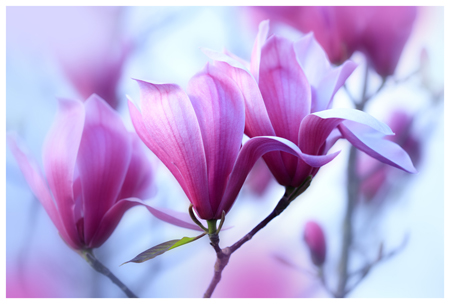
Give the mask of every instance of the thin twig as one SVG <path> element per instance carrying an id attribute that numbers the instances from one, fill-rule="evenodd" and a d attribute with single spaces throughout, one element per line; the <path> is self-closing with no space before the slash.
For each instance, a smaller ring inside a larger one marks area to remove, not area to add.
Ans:
<path id="1" fill-rule="evenodd" d="M 93 269 L 109 278 L 112 282 L 116 285 L 130 298 L 137 298 L 137 296 L 111 272 L 108 268 L 98 261 L 96 257 L 94 255 L 91 249 L 87 249 L 80 252 L 80 254 L 89 264 Z"/>
<path id="2" fill-rule="evenodd" d="M 397 254 L 406 247 L 409 237 L 410 236 L 406 235 L 402 243 L 396 248 L 392 250 L 386 254 L 380 254 L 373 262 L 369 263 L 355 273 L 351 275 L 360 274 L 360 276 L 356 282 L 344 292 L 347 294 L 353 290 L 356 286 L 360 284 L 363 279 L 365 278 L 372 268 L 378 264 L 383 261 L 385 261 Z"/>
<path id="3" fill-rule="evenodd" d="M 283 212 L 295 198 L 306 190 L 311 183 L 312 176 L 309 176 L 303 183 L 302 185 L 295 189 L 289 188 L 287 190 L 274 209 L 269 215 L 247 234 L 231 246 L 221 249 L 219 245 L 219 238 L 217 234 L 210 234 L 211 245 L 214 249 L 217 257 L 214 269 L 214 274 L 208 288 L 204 294 L 204 298 L 210 298 L 221 278 L 224 269 L 228 263 L 230 256 L 244 244 L 250 240 L 251 240 L 254 235 L 268 224 L 272 220 Z"/>
<path id="4" fill-rule="evenodd" d="M 359 181 L 356 171 L 356 156 L 357 154 L 355 146 L 351 146 L 348 162 L 347 175 L 347 206 L 343 226 L 343 237 L 341 251 L 341 255 L 338 272 L 339 276 L 337 289 L 334 296 L 339 298 L 344 297 L 348 280 L 348 265 L 350 257 L 350 247 L 352 246 L 353 238 L 353 217 L 354 209 L 358 197 Z M 360 103 L 356 104 L 356 108 L 360 110 L 364 110 L 367 100 L 366 95 L 367 91 L 369 70 L 369 65 L 366 65 L 365 75 L 363 89 Z"/>

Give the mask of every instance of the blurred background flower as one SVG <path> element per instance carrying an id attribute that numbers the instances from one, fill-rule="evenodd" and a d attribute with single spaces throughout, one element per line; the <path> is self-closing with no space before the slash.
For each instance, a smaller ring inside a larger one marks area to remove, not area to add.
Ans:
<path id="1" fill-rule="evenodd" d="M 100 96 L 109 94 L 116 97 L 118 111 L 129 131 L 134 130 L 125 103 L 127 94 L 134 100 L 139 100 L 139 91 L 132 78 L 164 83 L 176 83 L 186 90 L 188 80 L 209 60 L 198 48 L 203 47 L 216 50 L 226 49 L 249 62 L 256 31 L 246 7 L 7 7 L 6 12 L 6 130 L 17 132 L 38 160 L 42 159 L 41 147 L 57 109 L 56 96 L 83 100 L 88 91 L 97 89 Z M 442 105 L 444 60 L 443 7 L 419 7 L 394 72 L 377 96 L 368 103 L 367 112 L 387 123 L 395 108 L 406 110 L 407 115 L 416 117 L 411 135 L 421 143 L 419 173 L 411 177 L 403 190 L 378 214 L 375 225 L 366 225 L 373 210 L 360 210 L 355 214 L 357 235 L 364 235 L 364 241 L 354 247 L 376 249 L 382 241 L 385 248 L 394 248 L 408 232 L 410 237 L 404 250 L 379 266 L 348 296 L 355 297 L 443 297 L 444 292 L 443 139 L 444 135 Z M 49 280 L 48 287 L 56 281 L 62 293 L 28 293 L 34 297 L 48 296 L 77 297 L 123 297 L 122 293 L 105 278 L 96 274 L 82 259 L 61 242 L 50 220 L 30 191 L 11 153 L 6 150 L 6 239 L 7 295 L 14 297 L 16 281 L 14 273 L 21 264 L 28 285 L 35 289 L 34 265 L 41 255 L 49 262 L 40 264 Z M 97 257 L 140 297 L 201 297 L 212 275 L 215 256 L 206 238 L 142 264 L 117 266 L 153 245 L 178 238 L 187 231 L 150 219 L 144 208 L 133 208 L 127 212 L 115 231 L 96 253 Z M 302 256 L 297 263 L 309 268 L 308 247 L 300 241 L 299 235 L 308 219 L 315 218 L 327 233 L 327 254 L 324 271 L 334 273 L 337 263 L 342 221 L 346 201 L 345 176 L 349 143 L 337 142 L 332 151 L 343 150 L 334 161 L 320 170 L 308 191 L 296 200 L 283 215 L 273 221 L 242 249 L 242 256 L 258 257 L 253 248 L 265 255 L 271 246 L 286 257 Z M 272 184 L 264 196 L 240 195 L 226 224 L 235 228 L 221 232 L 221 244 L 225 246 L 233 243 L 261 221 L 272 209 L 285 190 L 277 184 Z M 185 212 L 189 201 L 170 173 L 149 151 L 148 158 L 156 164 L 154 179 L 158 191 L 149 203 Z M 310 283 L 318 288 L 308 289 L 306 296 L 328 296 L 315 277 L 284 274 L 281 262 L 279 272 L 291 279 L 289 286 L 297 284 L 297 294 L 286 291 L 271 293 L 275 296 L 302 296 L 302 287 Z M 348 79 L 347 90 L 353 97 L 361 95 L 366 51 L 355 48 L 350 59 L 360 65 Z M 261 273 L 261 281 L 273 264 L 266 255 L 260 261 L 267 269 L 253 267 L 259 260 L 241 264 L 238 252 L 230 263 L 230 269 L 224 271 L 224 286 L 228 286 L 226 275 L 233 277 L 233 261 Z M 273 32 L 296 41 L 304 34 L 287 22 L 274 21 Z M 393 72 L 389 69 L 369 73 L 370 85 L 367 89 L 369 94 L 374 93 L 382 82 L 382 76 Z M 352 107 L 349 97 L 342 88 L 334 97 L 334 107 Z M 363 263 L 373 251 L 359 251 L 352 263 L 356 265 Z M 217 296 L 233 295 L 218 289 Z M 336 278 L 330 277 L 330 285 L 336 285 Z M 428 55 L 420 60 L 423 48 Z M 343 55 L 338 53 L 336 61 L 341 61 Z"/>

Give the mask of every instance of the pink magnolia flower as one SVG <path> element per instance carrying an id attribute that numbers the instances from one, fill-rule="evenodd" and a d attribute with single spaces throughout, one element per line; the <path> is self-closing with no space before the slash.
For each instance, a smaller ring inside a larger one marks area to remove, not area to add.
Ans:
<path id="1" fill-rule="evenodd" d="M 341 66 L 336 68 L 331 66 L 323 50 L 310 33 L 295 43 L 284 38 L 273 36 L 266 40 L 270 24 L 266 21 L 261 23 L 259 32 L 254 45 L 250 66 L 250 71 L 240 62 L 227 55 L 209 50 L 204 50 L 221 70 L 232 78 L 242 91 L 246 105 L 245 133 L 251 138 L 257 136 L 279 136 L 297 144 L 301 151 L 310 155 L 326 155 L 338 138 L 345 138 L 358 149 L 383 162 L 409 172 L 415 172 L 415 168 L 406 152 L 391 141 L 384 139 L 385 135 L 393 134 L 389 127 L 364 112 L 353 109 L 330 109 L 333 96 L 356 67 L 353 62 L 347 61 Z M 309 175 L 315 175 L 319 168 L 308 165 L 303 159 L 281 152 L 272 152 L 263 157 L 275 177 L 281 185 L 298 187 Z"/>
<path id="2" fill-rule="evenodd" d="M 416 7 L 386 7 L 380 6 L 376 7 L 364 6 L 320 6 L 274 7 L 267 6 L 254 8 L 266 18 L 279 22 L 283 22 L 305 33 L 312 31 L 316 38 L 327 54 L 331 62 L 339 64 L 350 58 L 354 51 L 358 50 L 365 53 L 378 74 L 385 76 L 393 74 L 399 60 L 402 51 L 411 32 L 417 9 Z"/>
<path id="3" fill-rule="evenodd" d="M 45 209 L 65 242 L 73 249 L 95 248 L 101 246 L 111 235 L 125 211 L 139 203 L 122 199 L 131 196 L 145 198 L 148 194 L 148 188 L 152 179 L 151 169 L 136 134 L 127 132 L 119 116 L 104 100 L 93 94 L 84 104 L 78 101 L 60 99 L 58 113 L 43 148 L 43 161 L 46 180 L 42 175 L 33 160 L 28 158 L 20 149 L 12 135 L 8 139 L 9 145 L 31 189 Z"/>
<path id="4" fill-rule="evenodd" d="M 115 109 L 119 106 L 119 101 L 117 94 L 119 81 L 122 75 L 122 71 L 126 62 L 132 51 L 133 46 L 131 39 L 122 35 L 118 29 L 120 19 L 123 8 L 115 7 L 83 7 L 76 10 L 65 10 L 63 7 L 59 13 L 66 14 L 74 14 L 79 18 L 83 18 L 83 27 L 78 26 L 74 27 L 69 21 L 62 24 L 64 30 L 63 34 L 72 38 L 70 46 L 64 45 L 56 45 L 57 56 L 62 69 L 68 79 L 83 99 L 86 99 L 94 93 L 98 95 L 106 101 Z M 72 48 L 73 43 L 78 45 Z"/>
<path id="5" fill-rule="evenodd" d="M 389 181 L 388 176 L 393 174 L 391 167 L 379 163 L 363 154 L 358 154 L 358 173 L 361 179 L 360 191 L 366 199 L 371 200 L 379 193 L 381 189 L 387 190 L 386 187 L 389 186 Z M 420 163 L 421 157 L 421 144 L 419 139 L 415 135 L 411 133 L 411 128 L 414 118 L 402 110 L 395 110 L 391 116 L 389 122 L 395 135 L 385 137 L 399 145 L 410 155 L 412 161 L 416 166 Z"/>
<path id="6" fill-rule="evenodd" d="M 200 217 L 205 220 L 220 219 L 223 211 L 228 212 L 232 206 L 250 170 L 258 158 L 269 151 L 280 150 L 294 154 L 310 165 L 317 167 L 329 162 L 335 155 L 307 155 L 292 143 L 284 139 L 272 137 L 256 137 L 247 141 L 241 148 L 244 130 L 245 117 L 243 97 L 235 82 L 215 67 L 208 65 L 190 80 L 187 94 L 176 84 L 155 84 L 138 80 L 141 93 L 142 114 L 130 100 L 129 107 L 132 121 L 137 133 L 143 141 L 167 167 L 177 180 Z"/>
<path id="7" fill-rule="evenodd" d="M 325 237 L 323 231 L 321 227 L 317 222 L 313 221 L 309 221 L 305 224 L 304 233 L 304 239 L 310 251 L 312 261 L 316 266 L 320 266 L 324 263 L 326 256 L 326 244 Z"/>

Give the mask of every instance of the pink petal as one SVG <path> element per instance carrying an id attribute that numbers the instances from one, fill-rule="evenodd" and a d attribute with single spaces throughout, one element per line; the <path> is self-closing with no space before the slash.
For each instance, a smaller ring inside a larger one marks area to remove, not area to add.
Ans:
<path id="1" fill-rule="evenodd" d="M 163 221 L 179 227 L 190 229 L 198 231 L 204 231 L 193 222 L 188 213 L 179 212 L 164 208 L 155 208 L 144 203 L 140 198 L 131 197 L 121 200 L 109 210 L 103 219 L 98 231 L 98 236 L 102 235 L 111 234 L 123 215 L 129 208 L 140 205 L 145 207 L 153 215 L 157 218 Z M 207 227 L 207 222 L 200 219 L 203 225 Z M 108 224 L 110 223 L 115 223 L 115 225 Z M 112 231 L 110 227 L 114 227 Z M 99 242 L 100 238 L 98 238 Z"/>
<path id="2" fill-rule="evenodd" d="M 219 205 L 223 195 L 229 174 L 230 174 L 239 151 L 241 145 L 244 132 L 244 101 L 239 89 L 231 78 L 228 77 L 215 67 L 207 64 L 204 70 L 191 79 L 188 86 L 189 97 L 195 110 L 202 134 L 207 164 L 210 205 L 214 214 Z"/>
<path id="3" fill-rule="evenodd" d="M 105 214 L 117 200 L 118 195 L 126 175 L 131 156 L 131 140 L 129 135 L 122 122 L 120 117 L 106 102 L 96 95 L 92 95 L 85 103 L 86 113 L 86 119 L 77 159 L 78 166 L 82 190 L 82 196 L 84 215 L 84 229 L 85 241 L 88 245 L 94 236 L 101 220 Z"/>
<path id="4" fill-rule="evenodd" d="M 188 97 L 176 84 L 154 84 L 142 81 L 138 81 L 141 90 L 142 116 L 147 134 L 146 139 L 152 141 L 150 148 L 157 146 L 158 149 L 152 150 L 160 160 L 166 163 L 172 162 L 175 167 L 179 170 L 180 174 L 174 175 L 180 183 L 180 176 L 185 180 L 179 184 L 184 185 L 183 189 L 201 218 L 210 218 L 212 214 L 209 198 L 206 159 L 200 127 L 193 107 Z"/>
<path id="5" fill-rule="evenodd" d="M 344 137 L 353 145 L 360 150 L 375 158 L 382 162 L 403 170 L 410 173 L 416 173 L 417 171 L 414 167 L 408 154 L 397 144 L 389 140 L 382 138 L 384 135 L 359 123 L 349 121 L 345 121 L 338 127 Z"/>
<path id="6" fill-rule="evenodd" d="M 44 178 L 37 168 L 37 164 L 33 160 L 28 158 L 20 149 L 17 144 L 15 138 L 12 134 L 8 134 L 7 139 L 8 145 L 17 161 L 18 165 L 31 189 L 34 194 L 41 203 L 55 226 L 58 230 L 61 236 L 69 246 L 75 249 L 79 249 L 83 247 L 79 239 L 76 234 L 69 236 L 62 222 L 56 206 L 53 201 L 52 197 Z"/>
<path id="7" fill-rule="evenodd" d="M 286 139 L 277 137 L 262 136 L 252 138 L 244 144 L 239 154 L 230 177 L 225 194 L 217 213 L 215 215 L 216 219 L 220 218 L 220 214 L 224 209 L 227 214 L 234 202 L 248 174 L 258 158 L 268 152 L 275 151 L 281 151 L 289 153 L 300 158 L 309 165 L 313 167 L 319 167 L 325 165 L 336 157 L 339 152 L 334 153 L 330 155 L 319 155 L 321 156 L 304 154 L 296 145 Z"/>
<path id="8" fill-rule="evenodd" d="M 272 126 L 257 83 L 251 74 L 236 60 L 221 53 L 203 48 L 202 51 L 209 57 L 215 61 L 215 65 L 225 74 L 236 82 L 242 93 L 244 98 L 246 108 L 245 115 L 245 132 L 249 137 L 266 135 L 269 136 L 276 136 Z"/>
<path id="9" fill-rule="evenodd" d="M 153 171 L 148 158 L 145 153 L 144 147 L 138 136 L 134 133 L 129 132 L 132 142 L 132 153 L 130 162 L 127 173 L 120 192 L 117 199 L 118 200 L 129 197 L 138 197 L 142 199 L 145 199 L 149 197 L 152 188 L 153 176 Z"/>
<path id="10" fill-rule="evenodd" d="M 74 240 L 78 238 L 78 232 L 76 228 L 74 214 L 73 216 L 74 199 L 73 186 L 75 166 L 84 124 L 85 118 L 84 106 L 81 102 L 63 99 L 58 99 L 59 106 L 57 115 L 44 143 L 43 150 L 43 158 L 44 170 L 52 193 L 56 203 L 57 203 L 62 222 L 67 232 Z"/>
<path id="11" fill-rule="evenodd" d="M 297 61 L 295 52 L 293 47 L 293 43 L 286 39 L 272 36 L 266 43 L 262 49 L 261 56 L 260 76 L 259 87 L 271 121 L 275 131 L 276 135 L 295 142 L 297 140 L 300 124 L 303 118 L 310 113 L 311 97 L 310 86 L 305 75 Z"/>
<path id="12" fill-rule="evenodd" d="M 263 20 L 259 25 L 259 30 L 253 47 L 251 59 L 251 67 L 250 67 L 252 75 L 253 75 L 256 81 L 256 83 L 259 83 L 260 66 L 261 56 L 261 50 L 266 41 L 269 29 L 269 20 Z"/>
<path id="13" fill-rule="evenodd" d="M 245 113 L 245 128 L 244 132 L 250 137 L 259 136 L 275 136 L 275 132 L 271 123 L 259 89 L 256 82 L 251 74 L 237 61 L 221 53 L 206 49 L 201 49 L 205 54 L 215 61 L 216 66 L 235 81 L 243 94 L 246 108 Z M 272 173 L 280 184 L 290 184 L 290 179 L 279 150 L 265 155 L 264 158 L 271 168 Z"/>
<path id="14" fill-rule="evenodd" d="M 128 103 L 131 119 L 135 129 L 140 138 L 144 143 L 153 153 L 159 157 L 159 158 L 174 176 L 188 197 L 191 202 L 191 198 L 186 183 L 177 166 L 171 161 L 171 157 L 160 147 L 155 144 L 150 136 L 150 134 L 145 127 L 143 119 L 141 114 L 134 104 L 128 98 Z"/>
<path id="15" fill-rule="evenodd" d="M 282 137 L 294 142 L 297 140 L 301 121 L 304 117 L 310 113 L 311 99 L 311 91 L 310 86 L 297 60 L 292 41 L 274 36 L 267 41 L 262 50 L 261 56 L 260 77 L 259 86 L 273 127 L 277 136 Z M 281 153 L 281 156 L 290 177 L 294 175 L 296 166 L 298 160 L 293 156 Z"/>
<path id="16" fill-rule="evenodd" d="M 336 93 L 344 84 L 347 79 L 356 68 L 357 64 L 351 61 L 347 61 L 337 68 L 332 69 L 321 81 L 318 85 L 316 89 L 315 102 L 311 111 L 313 112 L 318 111 L 324 110 L 330 107 L 333 98 Z"/>
<path id="17" fill-rule="evenodd" d="M 298 141 L 299 147 L 306 153 L 314 155 L 319 154 L 326 140 L 332 131 L 334 129 L 345 120 L 354 121 L 366 125 L 383 134 L 392 134 L 392 132 L 388 126 L 366 113 L 355 109 L 344 109 L 340 108 L 338 109 L 331 109 L 310 114 L 302 122 L 300 129 Z"/>

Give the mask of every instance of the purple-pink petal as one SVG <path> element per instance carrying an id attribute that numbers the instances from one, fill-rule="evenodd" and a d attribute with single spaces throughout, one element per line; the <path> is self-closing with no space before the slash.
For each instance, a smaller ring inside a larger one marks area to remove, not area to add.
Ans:
<path id="1" fill-rule="evenodd" d="M 42 205 L 62 237 L 68 245 L 74 249 L 82 248 L 82 244 L 76 234 L 69 235 L 65 227 L 62 222 L 61 218 L 45 180 L 41 173 L 40 173 L 37 165 L 34 160 L 28 158 L 24 152 L 19 148 L 13 135 L 8 134 L 7 139 L 8 145 L 12 152 L 30 188 Z"/>
<path id="2" fill-rule="evenodd" d="M 306 115 L 310 113 L 311 97 L 310 85 L 297 60 L 292 41 L 282 38 L 273 36 L 267 40 L 261 51 L 261 59 L 259 87 L 268 113 L 273 127 L 277 136 L 282 137 L 294 142 L 297 140 L 298 133 L 301 121 Z"/>
<path id="3" fill-rule="evenodd" d="M 343 136 L 345 138 L 354 146 L 358 149 L 375 158 L 382 162 L 403 170 L 410 173 L 415 173 L 417 172 L 408 154 L 397 144 L 387 139 L 384 139 L 382 134 L 362 124 L 350 121 L 346 121 L 339 125 L 339 129 Z"/>
<path id="4" fill-rule="evenodd" d="M 103 100 L 93 94 L 85 103 L 86 113 L 85 125 L 79 149 L 77 163 L 81 181 L 84 216 L 84 227 L 85 243 L 89 244 L 94 236 L 102 218 L 116 201 L 123 182 L 126 175 L 131 156 L 131 141 L 128 132 L 125 128 L 119 115 Z"/>
<path id="5" fill-rule="evenodd" d="M 232 169 L 241 145 L 244 131 L 244 103 L 242 95 L 233 80 L 222 73 L 216 67 L 207 65 L 204 70 L 193 77 L 190 81 L 188 87 L 189 97 L 195 110 L 202 135 L 207 165 L 208 179 L 208 185 L 203 185 L 209 187 L 209 202 L 214 214 L 218 207 L 224 192 L 228 177 Z"/>
<path id="6" fill-rule="evenodd" d="M 253 75 L 255 79 L 257 84 L 259 84 L 260 67 L 261 55 L 261 50 L 266 41 L 268 35 L 269 27 L 269 20 L 264 20 L 266 21 L 262 21 L 259 25 L 259 29 L 253 48 L 251 58 L 250 71 L 252 75 Z"/>
<path id="7" fill-rule="evenodd" d="M 210 218 L 212 215 L 212 211 L 209 201 L 209 197 L 206 160 L 201 131 L 197 119 L 194 109 L 188 97 L 179 86 L 172 84 L 154 84 L 142 81 L 138 81 L 141 90 L 142 118 L 148 135 L 147 140 L 153 141 L 152 146 L 158 146 L 159 148 L 153 151 L 162 162 L 167 163 L 172 162 L 175 167 L 179 170 L 180 174 L 174 176 L 183 177 L 185 185 L 184 189 L 188 197 L 202 218 Z"/>
<path id="8" fill-rule="evenodd" d="M 85 120 L 85 111 L 82 102 L 63 99 L 58 99 L 58 111 L 55 120 L 46 138 L 43 148 L 43 162 L 45 174 L 48 181 L 49 187 L 58 206 L 59 213 L 63 224 L 68 233 L 74 240 L 79 238 L 75 223 L 75 219 L 73 214 L 74 200 L 73 186 L 76 163 Z"/>

